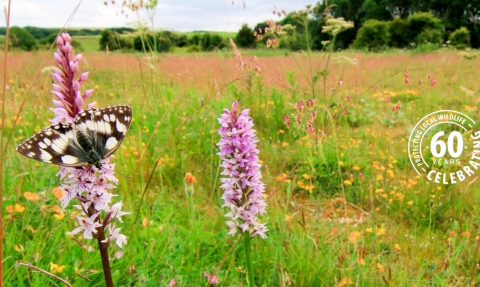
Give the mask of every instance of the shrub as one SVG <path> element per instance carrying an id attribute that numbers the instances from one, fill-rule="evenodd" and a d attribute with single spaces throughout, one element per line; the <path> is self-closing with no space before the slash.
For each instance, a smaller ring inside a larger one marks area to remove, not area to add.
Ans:
<path id="1" fill-rule="evenodd" d="M 383 48 L 387 46 L 390 40 L 389 23 L 384 21 L 372 20 L 367 20 L 364 24 L 362 28 L 360 28 L 357 34 L 357 37 L 353 44 L 354 48 L 368 48 L 368 50 L 378 50 Z"/>
<path id="2" fill-rule="evenodd" d="M 38 44 L 34 36 L 31 34 L 25 29 L 18 27 L 11 27 L 10 30 L 10 42 L 12 46 L 12 47 L 19 48 L 25 51 L 29 51 L 34 50 L 38 48 Z"/>
<path id="3" fill-rule="evenodd" d="M 102 32 L 99 44 L 100 44 L 100 50 L 106 50 L 107 46 L 110 51 L 121 49 L 120 37 L 118 33 L 110 29 L 104 29 Z"/>
<path id="4" fill-rule="evenodd" d="M 239 31 L 235 39 L 235 42 L 238 46 L 243 47 L 249 47 L 249 48 L 254 46 L 256 38 L 253 33 L 253 29 L 249 28 L 247 24 L 243 24 L 241 29 Z"/>
<path id="5" fill-rule="evenodd" d="M 458 49 L 464 49 L 470 47 L 470 31 L 465 27 L 461 27 L 453 32 L 449 37 L 450 44 L 457 48 Z"/>
<path id="6" fill-rule="evenodd" d="M 215 34 L 205 33 L 201 39 L 201 45 L 203 50 L 208 51 L 213 50 L 217 48 L 220 48 L 220 46 L 222 43 L 223 39 L 217 34 Z"/>
<path id="7" fill-rule="evenodd" d="M 429 44 L 427 43 L 437 44 L 441 44 L 443 41 L 443 34 L 441 30 L 437 29 L 426 29 L 416 36 L 415 40 L 418 45 Z"/>
<path id="8" fill-rule="evenodd" d="M 443 27 L 439 19 L 434 17 L 431 13 L 422 12 L 420 13 L 414 13 L 408 17 L 407 22 L 408 28 L 410 32 L 410 38 L 414 40 L 417 44 L 422 44 L 426 41 L 432 43 L 441 43 L 442 41 Z M 438 39 L 438 35 L 440 35 L 440 39 Z"/>
<path id="9" fill-rule="evenodd" d="M 172 47 L 174 46 L 172 41 L 169 36 L 169 33 L 161 32 L 156 34 L 156 40 L 152 34 L 148 34 L 138 35 L 134 40 L 133 47 L 134 45 L 135 50 L 140 51 L 150 51 L 165 52 L 169 52 Z"/>
<path id="10" fill-rule="evenodd" d="M 410 31 L 408 28 L 408 24 L 406 20 L 399 18 L 397 18 L 393 21 L 389 22 L 390 24 L 389 28 L 390 34 L 390 44 L 392 47 L 401 48 L 406 47 L 410 44 L 411 40 Z"/>

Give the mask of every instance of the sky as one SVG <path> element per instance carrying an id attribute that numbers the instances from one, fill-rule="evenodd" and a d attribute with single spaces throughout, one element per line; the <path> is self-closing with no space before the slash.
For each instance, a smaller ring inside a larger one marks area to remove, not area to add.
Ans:
<path id="1" fill-rule="evenodd" d="M 304 9 L 305 5 L 318 2 L 313 0 L 193 0 L 158 0 L 158 4 L 154 18 L 154 27 L 177 31 L 193 31 L 197 30 L 214 31 L 238 31 L 242 24 L 246 23 L 251 27 L 260 22 L 271 19 L 276 20 L 282 19 L 271 12 L 277 7 L 277 11 L 285 10 L 287 12 Z M 55 27 L 53 28 L 63 27 L 67 20 L 78 4 L 80 0 L 11 0 L 11 26 L 20 26 Z M 83 0 L 70 25 L 71 28 L 102 28 L 126 26 L 131 26 L 132 22 L 138 21 L 139 17 L 143 21 L 150 21 L 145 11 L 139 11 L 138 16 L 130 11 L 128 18 L 120 13 L 122 9 L 120 5 L 124 0 L 116 0 L 114 5 L 109 0 L 106 6 L 104 0 Z M 7 7 L 8 0 L 0 0 L 1 7 Z M 3 22 L 5 24 L 5 16 L 2 12 Z"/>

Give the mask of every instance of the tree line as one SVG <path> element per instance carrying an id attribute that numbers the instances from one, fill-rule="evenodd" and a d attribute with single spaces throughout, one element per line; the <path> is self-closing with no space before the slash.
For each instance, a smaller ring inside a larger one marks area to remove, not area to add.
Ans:
<path id="1" fill-rule="evenodd" d="M 308 6 L 303 10 L 291 12 L 277 22 L 281 25 L 293 27 L 278 39 L 280 47 L 293 50 L 302 50 L 306 49 L 319 50 L 323 49 L 326 42 L 330 40 L 330 35 L 321 31 L 329 17 L 341 17 L 353 23 L 353 27 L 339 34 L 335 42 L 335 49 L 353 48 L 374 51 L 390 48 L 414 48 L 425 46 L 434 49 L 447 46 L 459 49 L 480 47 L 480 35 L 477 23 L 480 19 L 480 0 L 428 0 L 424 1 L 412 0 L 333 0 Z M 123 27 L 99 30 L 79 29 L 68 31 L 73 36 L 86 36 L 99 35 L 100 50 L 125 50 L 169 52 L 179 47 L 191 52 L 212 50 L 225 47 L 229 40 L 218 33 L 207 32 L 195 33 L 189 37 L 185 34 L 168 31 L 150 31 L 146 29 L 136 29 Z M 50 45 L 59 29 L 29 27 L 11 27 L 11 46 L 26 50 L 36 49 Z M 238 46 L 250 48 L 265 47 L 269 37 L 260 37 L 268 23 L 262 21 L 253 28 L 243 25 L 234 39 Z M 5 34 L 5 28 L 0 28 L 0 34 Z M 77 41 L 74 45 L 81 46 Z"/>

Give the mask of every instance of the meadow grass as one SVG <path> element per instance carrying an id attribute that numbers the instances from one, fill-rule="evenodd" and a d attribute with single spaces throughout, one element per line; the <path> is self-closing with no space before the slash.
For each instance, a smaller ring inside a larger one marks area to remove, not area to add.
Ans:
<path id="1" fill-rule="evenodd" d="M 100 107 L 116 104 L 129 104 L 134 112 L 134 119 L 123 145 L 115 154 L 116 171 L 130 176 L 141 158 L 138 170 L 133 178 L 122 177 L 115 192 L 124 203 L 124 210 L 132 212 L 121 227 L 129 242 L 122 251 L 116 246 L 110 248 L 112 271 L 116 286 L 166 286 L 174 277 L 179 286 L 206 286 L 205 272 L 212 274 L 223 260 L 217 274 L 220 286 L 246 286 L 246 264 L 242 242 L 227 234 L 219 184 L 218 129 L 217 117 L 237 99 L 241 108 L 250 108 L 258 135 L 262 173 L 267 186 L 268 213 L 264 218 L 270 230 L 266 240 L 252 239 L 255 276 L 258 286 L 336 286 L 350 283 L 354 286 L 463 286 L 469 285 L 480 220 L 478 183 L 473 181 L 450 186 L 439 186 L 417 176 L 410 164 L 406 150 L 410 130 L 423 115 L 442 109 L 457 109 L 478 121 L 479 59 L 466 60 L 452 52 L 425 54 L 369 54 L 350 52 L 333 54 L 326 88 L 335 87 L 341 78 L 345 84 L 328 98 L 327 106 L 330 114 L 342 113 L 347 94 L 355 95 L 354 88 L 367 92 L 349 107 L 347 116 L 340 116 L 328 130 L 322 144 L 315 145 L 303 129 L 292 127 L 289 131 L 281 120 L 283 115 L 293 113 L 293 102 L 313 98 L 300 67 L 307 67 L 307 61 L 301 53 L 257 58 L 263 75 L 237 81 L 217 93 L 215 91 L 238 76 L 238 64 L 230 54 L 214 52 L 209 55 L 162 55 L 152 58 L 139 55 L 93 52 L 84 54 L 81 70 L 91 71 L 84 88 L 95 88 L 92 98 Z M 57 275 L 77 286 L 104 286 L 100 257 L 95 242 L 78 239 L 82 246 L 65 233 L 74 229 L 76 211 L 70 207 L 63 211 L 52 191 L 58 184 L 58 167 L 29 160 L 14 152 L 15 145 L 47 126 L 51 117 L 51 76 L 43 72 L 35 81 L 6 153 L 4 205 L 4 281 L 7 286 L 61 286 L 54 279 L 16 265 L 26 261 L 48 271 L 55 264 L 66 267 Z M 10 133 L 16 113 L 45 52 L 13 52 L 9 57 L 6 134 Z M 414 83 L 431 71 L 439 84 L 433 89 L 425 80 L 422 86 L 405 84 L 402 75 L 404 69 L 418 69 L 409 73 Z M 184 176 L 188 172 L 196 176 L 195 191 L 190 199 L 185 192 Z M 320 107 L 323 103 L 323 94 L 317 94 L 319 113 L 324 120 L 317 129 L 324 130 L 330 121 Z M 358 59 L 358 67 L 335 60 L 339 55 Z M 161 158 L 142 202 L 141 198 L 157 158 Z M 388 96 L 393 104 L 401 104 L 401 111 L 394 113 L 384 102 Z M 26 199 L 24 192 L 36 192 L 41 199 L 35 202 Z M 316 65 L 322 55 L 314 52 L 311 62 Z M 365 180 L 358 179 L 359 171 L 364 173 Z M 53 58 L 44 66 L 54 66 Z M 297 163 L 295 170 L 281 183 Z M 475 283 L 480 280 L 475 272 Z"/>
<path id="2" fill-rule="evenodd" d="M 100 36 L 76 36 L 75 38 L 81 45 L 81 49 L 82 47 L 83 51 L 93 52 L 101 50 L 100 49 L 100 43 L 99 45 Z"/>

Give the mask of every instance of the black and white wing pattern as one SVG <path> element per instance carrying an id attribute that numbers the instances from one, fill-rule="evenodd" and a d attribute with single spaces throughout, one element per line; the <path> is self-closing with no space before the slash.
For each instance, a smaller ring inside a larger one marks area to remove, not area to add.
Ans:
<path id="1" fill-rule="evenodd" d="M 28 140 L 17 146 L 16 150 L 21 154 L 29 158 L 46 163 L 50 163 L 66 167 L 82 167 L 82 166 L 99 164 L 100 163 L 92 158 L 92 151 L 102 159 L 107 158 L 117 150 L 123 140 L 132 120 L 132 112 L 131 108 L 125 105 L 118 105 L 99 109 L 95 108 L 88 109 L 77 115 L 74 120 L 74 124 L 59 123 L 51 126 L 34 135 Z M 81 138 L 81 144 L 78 142 Z"/>
<path id="2" fill-rule="evenodd" d="M 89 136 L 93 143 L 93 147 L 100 156 L 104 159 L 114 153 L 118 148 L 123 140 L 132 120 L 132 111 L 130 107 L 126 105 L 117 105 L 99 109 L 94 108 L 86 110 L 75 117 L 75 125 L 78 132 L 81 132 Z"/>
<path id="3" fill-rule="evenodd" d="M 21 154 L 29 158 L 39 161 L 69 167 L 80 167 L 88 164 L 87 159 L 84 155 L 84 151 L 76 142 L 76 132 L 71 124 L 58 123 L 47 128 L 29 138 L 29 139 L 16 147 L 16 150 Z"/>

